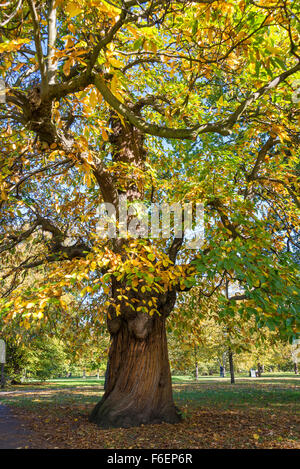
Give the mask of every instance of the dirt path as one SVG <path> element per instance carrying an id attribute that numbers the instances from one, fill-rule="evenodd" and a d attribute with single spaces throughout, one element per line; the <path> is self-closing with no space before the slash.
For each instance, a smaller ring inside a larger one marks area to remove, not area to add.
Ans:
<path id="1" fill-rule="evenodd" d="M 0 405 L 0 449 L 10 449 L 33 448 L 48 448 L 47 442 L 42 440 L 35 434 L 26 428 L 24 424 L 14 416 L 12 411 L 6 406 Z"/>

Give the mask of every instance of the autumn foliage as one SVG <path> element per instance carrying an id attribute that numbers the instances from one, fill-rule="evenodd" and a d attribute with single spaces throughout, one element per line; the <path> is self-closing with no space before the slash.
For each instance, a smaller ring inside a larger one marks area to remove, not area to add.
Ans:
<path id="1" fill-rule="evenodd" d="M 298 97 L 300 62 L 298 50 L 299 30 L 299 5 L 289 0 L 270 0 L 230 2 L 218 1 L 54 0 L 44 1 L 26 0 L 7 4 L 1 12 L 0 66 L 5 88 L 0 118 L 1 266 L 1 323 L 6 334 L 60 325 L 60 334 L 71 339 L 81 333 L 95 336 L 106 321 L 112 339 L 106 394 L 92 415 L 92 420 L 103 426 L 118 426 L 179 420 L 172 398 L 164 324 L 176 305 L 177 295 L 196 288 L 204 298 L 217 294 L 220 318 L 254 319 L 259 327 L 268 327 L 292 339 L 299 330 L 299 164 L 299 116 Z M 203 203 L 205 211 L 205 240 L 200 250 L 187 249 L 185 236 L 175 237 L 172 225 L 169 239 L 148 237 L 103 239 L 97 233 L 99 203 L 106 202 L 115 206 L 118 220 L 118 202 L 125 194 L 132 207 L 140 201 L 151 209 L 153 203 Z M 188 324 L 189 314 L 183 314 L 181 324 Z"/>

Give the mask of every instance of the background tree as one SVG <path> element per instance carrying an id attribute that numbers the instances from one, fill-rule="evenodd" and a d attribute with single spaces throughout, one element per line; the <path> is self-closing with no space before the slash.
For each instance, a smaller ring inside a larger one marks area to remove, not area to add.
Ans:
<path id="1" fill-rule="evenodd" d="M 186 373 L 195 375 L 195 355 L 201 374 L 218 374 L 220 365 L 226 369 L 229 364 L 229 352 L 231 351 L 233 357 L 232 361 L 231 380 L 234 381 L 234 370 L 248 372 L 252 368 L 257 369 L 259 362 L 266 370 L 291 371 L 293 366 L 292 361 L 293 351 L 296 347 L 288 342 L 287 338 L 283 338 L 278 331 L 272 331 L 267 327 L 259 327 L 253 316 L 249 319 L 241 318 L 237 312 L 234 316 L 223 315 L 216 295 L 206 298 L 195 288 L 189 293 L 181 296 L 169 323 L 169 344 L 171 367 L 178 372 L 182 372 L 186 369 Z"/>
<path id="2" fill-rule="evenodd" d="M 14 382 L 20 383 L 24 381 L 28 378 L 32 378 L 42 380 L 59 377 L 65 375 L 69 364 L 64 344 L 56 338 L 52 338 L 45 335 L 38 336 L 31 334 L 30 339 L 27 343 L 17 338 L 13 339 L 10 337 L 7 341 L 7 362 L 5 368 L 5 372 L 8 378 Z"/>

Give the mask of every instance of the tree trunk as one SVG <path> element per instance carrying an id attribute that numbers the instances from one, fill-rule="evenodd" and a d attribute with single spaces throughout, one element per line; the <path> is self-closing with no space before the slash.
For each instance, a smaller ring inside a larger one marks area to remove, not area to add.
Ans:
<path id="1" fill-rule="evenodd" d="M 223 353 L 223 358 L 222 356 L 223 364 L 223 377 L 226 377 L 226 353 L 227 352 Z"/>
<path id="2" fill-rule="evenodd" d="M 195 365 L 195 379 L 198 380 L 199 378 L 199 376 L 198 363 L 196 360 Z"/>
<path id="3" fill-rule="evenodd" d="M 195 344 L 194 349 L 195 365 L 195 378 L 197 381 L 199 377 L 198 362 L 198 348 Z"/>
<path id="4" fill-rule="evenodd" d="M 296 362 L 294 362 L 294 371 L 297 376 L 298 374 L 298 363 Z"/>
<path id="5" fill-rule="evenodd" d="M 233 354 L 231 350 L 229 350 L 228 354 L 229 360 L 230 374 L 231 380 L 231 384 L 234 384 L 235 382 L 234 367 L 233 358 Z"/>
<path id="6" fill-rule="evenodd" d="M 257 376 L 260 377 L 261 377 L 262 369 L 260 364 L 258 361 L 257 368 Z"/>
<path id="7" fill-rule="evenodd" d="M 4 388 L 5 386 L 5 376 L 4 367 L 4 363 L 1 363 L 1 388 Z"/>
<path id="8" fill-rule="evenodd" d="M 139 280 L 138 287 L 131 290 L 127 280 L 112 276 L 110 290 L 113 302 L 109 307 L 107 323 L 111 338 L 111 344 L 106 372 L 105 391 L 102 399 L 93 410 L 89 420 L 103 428 L 118 427 L 126 427 L 165 422 L 175 423 L 181 420 L 173 401 L 171 377 L 168 355 L 165 321 L 175 305 L 177 287 L 151 291 L 142 291 L 143 286 L 147 286 L 146 281 Z M 110 122 L 112 131 L 109 138 L 112 148 L 112 158 L 115 163 L 136 166 L 138 174 L 145 169 L 146 151 L 144 145 L 144 134 L 129 123 L 112 116 Z M 103 200 L 115 206 L 117 224 L 120 220 L 119 202 L 126 196 L 128 203 L 144 200 L 144 179 L 133 175 L 133 171 L 128 171 L 125 176 L 122 172 L 103 176 L 98 174 Z M 128 250 L 128 243 L 123 236 L 117 236 L 113 243 L 114 252 L 119 253 L 125 263 Z M 182 240 L 171 243 L 169 252 L 170 260 L 174 262 Z M 152 316 L 146 313 L 150 300 L 159 313 Z M 134 215 L 127 215 L 126 220 L 127 230 L 132 220 Z M 140 221 L 134 235 L 140 230 L 140 236 L 144 236 Z M 120 181 L 122 177 L 122 189 L 119 191 Z M 126 300 L 121 298 L 126 290 Z"/>
<path id="9" fill-rule="evenodd" d="M 133 324 L 124 318 L 118 318 L 117 332 L 112 335 L 112 341 L 109 356 L 109 365 L 107 371 L 107 379 L 105 392 L 101 401 L 95 406 L 89 420 L 104 428 L 137 426 L 143 424 L 151 424 L 164 422 L 175 423 L 180 421 L 180 417 L 174 404 L 173 400 L 170 368 L 169 364 L 165 326 L 165 319 L 158 316 L 154 317 L 138 315 Z"/>

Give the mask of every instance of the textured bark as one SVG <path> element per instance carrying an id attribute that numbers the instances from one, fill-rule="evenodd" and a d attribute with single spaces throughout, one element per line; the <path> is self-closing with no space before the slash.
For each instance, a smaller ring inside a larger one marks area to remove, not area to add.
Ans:
<path id="1" fill-rule="evenodd" d="M 148 318 L 147 333 L 143 332 L 146 328 L 141 326 L 145 322 L 142 315 L 133 328 L 129 321 L 121 318 L 118 331 L 112 335 L 112 342 L 109 357 L 109 363 L 105 393 L 102 399 L 95 407 L 90 417 L 90 421 L 95 423 L 104 428 L 115 427 L 126 427 L 165 422 L 175 423 L 181 420 L 173 401 L 170 369 L 169 365 L 165 325 L 165 321 L 162 317 Z"/>

